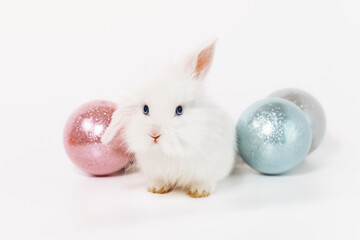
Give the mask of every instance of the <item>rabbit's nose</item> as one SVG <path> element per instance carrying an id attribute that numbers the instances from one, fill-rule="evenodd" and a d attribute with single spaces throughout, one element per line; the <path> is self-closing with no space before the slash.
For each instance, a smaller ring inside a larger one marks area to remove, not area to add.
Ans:
<path id="1" fill-rule="evenodd" d="M 153 128 L 149 135 L 149 136 L 153 138 L 154 142 L 157 143 L 157 139 L 161 136 L 160 132 L 158 128 Z"/>
<path id="2" fill-rule="evenodd" d="M 153 136 L 152 134 L 151 136 L 154 140 L 158 139 L 161 135 Z"/>
<path id="3" fill-rule="evenodd" d="M 152 132 L 153 133 L 149 134 L 151 138 L 152 137 L 155 143 L 157 143 L 157 139 L 162 135 L 157 132 Z"/>

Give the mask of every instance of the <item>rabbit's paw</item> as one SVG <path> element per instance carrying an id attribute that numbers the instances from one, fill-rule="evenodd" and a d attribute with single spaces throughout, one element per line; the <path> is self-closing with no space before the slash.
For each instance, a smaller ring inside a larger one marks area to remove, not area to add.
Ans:
<path id="1" fill-rule="evenodd" d="M 197 185 L 192 185 L 187 193 L 190 197 L 196 198 L 200 198 L 207 197 L 210 195 L 212 188 L 210 185 L 199 185 L 195 184 Z"/>
<path id="2" fill-rule="evenodd" d="M 148 191 L 154 193 L 163 194 L 171 192 L 173 190 L 173 186 L 170 185 L 160 181 L 151 181 L 148 185 Z"/>

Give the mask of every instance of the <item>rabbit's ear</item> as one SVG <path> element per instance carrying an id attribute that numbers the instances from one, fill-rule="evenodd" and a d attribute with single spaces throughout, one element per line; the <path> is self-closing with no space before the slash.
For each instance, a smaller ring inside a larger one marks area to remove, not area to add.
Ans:
<path id="1" fill-rule="evenodd" d="M 213 59 L 215 48 L 216 40 L 207 44 L 203 47 L 194 52 L 188 60 L 186 66 L 186 71 L 193 76 L 194 79 L 199 80 L 203 80 L 207 74 L 211 66 L 211 64 Z"/>
<path id="2" fill-rule="evenodd" d="M 121 115 L 122 115 L 119 109 L 115 111 L 114 110 L 112 117 L 112 119 L 109 126 L 108 127 L 102 137 L 101 140 L 102 143 L 107 144 L 111 142 L 117 133 L 120 129 L 122 125 L 123 120 Z"/>

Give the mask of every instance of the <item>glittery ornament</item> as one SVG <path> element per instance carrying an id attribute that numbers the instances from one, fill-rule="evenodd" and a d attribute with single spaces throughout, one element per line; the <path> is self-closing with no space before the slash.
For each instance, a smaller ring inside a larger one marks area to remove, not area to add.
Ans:
<path id="1" fill-rule="evenodd" d="M 65 126 L 63 139 L 66 152 L 75 165 L 87 173 L 95 175 L 107 175 L 115 172 L 125 167 L 132 157 L 132 155 L 127 152 L 126 147 L 121 138 L 121 132 L 119 132 L 116 138 L 108 145 L 106 145 L 101 142 L 101 138 L 110 123 L 112 115 L 116 108 L 116 104 L 108 101 L 98 101 L 100 100 L 87 103 L 75 110 L 69 118 Z"/>
<path id="2" fill-rule="evenodd" d="M 266 174 L 278 174 L 283 173 L 293 168 L 302 162 L 305 158 L 309 151 L 311 143 L 311 132 L 310 125 L 303 112 L 294 104 L 286 100 L 278 98 L 270 98 L 259 101 L 252 105 L 243 113 L 238 122 L 236 128 L 238 143 L 238 149 L 241 156 L 247 164 L 257 171 Z"/>
<path id="3" fill-rule="evenodd" d="M 310 153 L 316 149 L 320 144 L 324 136 L 326 128 L 326 117 L 323 109 L 321 105 L 313 96 L 306 92 L 298 89 L 294 89 L 288 88 L 290 89 L 282 89 L 275 92 L 270 95 L 270 97 L 279 97 L 290 101 L 297 105 L 304 113 L 309 120 L 312 131 L 312 142 L 310 150 Z"/>

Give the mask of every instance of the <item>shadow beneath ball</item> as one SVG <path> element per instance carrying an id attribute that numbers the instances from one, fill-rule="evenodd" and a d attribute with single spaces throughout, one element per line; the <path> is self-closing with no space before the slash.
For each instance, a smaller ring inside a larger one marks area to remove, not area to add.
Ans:
<path id="1" fill-rule="evenodd" d="M 122 169 L 118 171 L 107 175 L 89 175 L 89 176 L 97 178 L 105 178 L 118 177 L 123 176 L 127 174 L 128 174 L 126 170 L 124 169 Z"/>
<path id="2" fill-rule="evenodd" d="M 268 175 L 271 176 L 294 176 L 298 175 L 309 174 L 317 171 L 318 170 L 318 166 L 317 166 L 306 159 L 300 164 L 300 165 L 289 171 L 282 174 L 274 175 Z"/>

